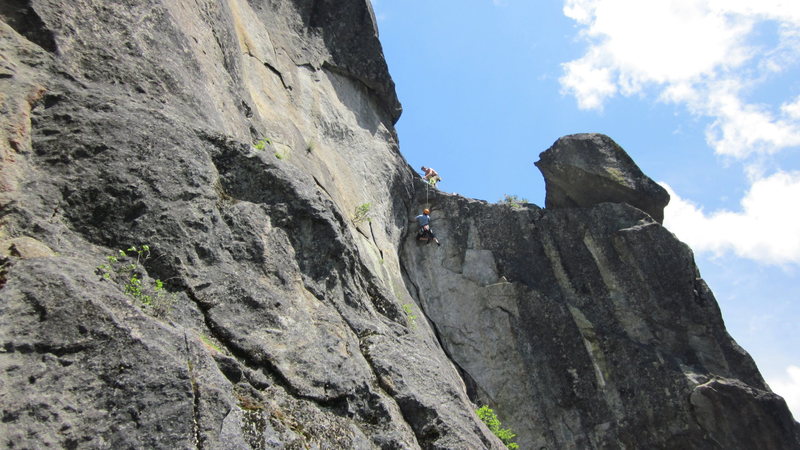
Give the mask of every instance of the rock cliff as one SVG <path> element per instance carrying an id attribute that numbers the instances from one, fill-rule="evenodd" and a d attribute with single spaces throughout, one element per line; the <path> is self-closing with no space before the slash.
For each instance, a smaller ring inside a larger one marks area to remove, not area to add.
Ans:
<path id="1" fill-rule="evenodd" d="M 474 412 L 476 403 L 490 404 L 517 433 L 521 448 L 797 448 L 798 430 L 782 399 L 769 391 L 749 356 L 726 334 L 714 297 L 696 271 L 690 250 L 659 224 L 666 200 L 610 138 L 594 135 L 575 136 L 540 161 L 548 183 L 548 206 L 492 204 L 441 193 L 422 183 L 400 154 L 394 126 L 401 110 L 382 52 L 368 0 L 156 0 L 120 1 L 10 0 L 0 5 L 0 299 L 0 440 L 8 448 L 503 448 Z M 423 206 L 430 206 L 443 247 L 423 246 L 413 239 L 412 219 Z M 592 197 L 557 169 L 576 166 L 608 196 Z"/>

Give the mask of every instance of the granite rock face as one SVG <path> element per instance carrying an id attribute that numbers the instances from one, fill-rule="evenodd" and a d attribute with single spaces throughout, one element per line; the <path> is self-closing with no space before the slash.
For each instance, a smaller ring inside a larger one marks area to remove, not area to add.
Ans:
<path id="1" fill-rule="evenodd" d="M 550 208 L 579 207 L 588 207 L 604 202 L 627 203 L 648 213 L 659 223 L 663 223 L 663 210 L 670 200 L 667 191 L 642 173 L 638 167 L 622 148 L 607 136 L 600 134 L 576 134 L 560 138 L 548 149 L 540 155 L 540 160 L 535 163 L 545 177 L 546 187 L 545 207 Z"/>
<path id="2" fill-rule="evenodd" d="M 0 307 L 2 442 L 3 447 L 134 448 L 500 448 L 501 444 L 476 417 L 462 380 L 425 321 L 410 322 L 401 305 L 414 303 L 403 283 L 396 249 L 405 231 L 412 172 L 398 152 L 394 128 L 400 109 L 380 47 L 368 1 L 121 1 L 15 1 L 0 6 L 0 89 L 3 112 L 0 147 L 2 282 Z M 149 246 L 138 258 L 120 258 L 119 250 Z M 354 221 L 354 210 L 365 204 L 371 220 Z M 108 259 L 108 255 L 139 266 L 133 273 Z M 154 288 L 157 279 L 164 283 L 160 295 Z"/>
<path id="3" fill-rule="evenodd" d="M 411 220 L 425 204 L 425 187 L 399 153 L 394 125 L 401 110 L 382 53 L 370 4 L 365 0 L 204 0 L 74 1 L 13 0 L 0 5 L 0 369 L 1 446 L 25 448 L 503 448 L 473 412 L 478 403 L 488 403 L 517 433 L 521 448 L 598 448 L 625 447 L 790 448 L 798 442 L 796 426 L 782 400 L 768 390 L 749 356 L 727 336 L 712 295 L 695 269 L 690 251 L 656 222 L 656 213 L 624 196 L 574 208 L 512 208 L 429 191 L 442 248 L 418 245 Z M 748 423 L 758 423 L 758 431 L 746 436 L 733 432 Z M 736 410 L 719 419 L 721 409 Z"/>

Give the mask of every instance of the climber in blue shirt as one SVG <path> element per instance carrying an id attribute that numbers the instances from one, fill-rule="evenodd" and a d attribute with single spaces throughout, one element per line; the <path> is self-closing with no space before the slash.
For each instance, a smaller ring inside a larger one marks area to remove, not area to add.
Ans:
<path id="1" fill-rule="evenodd" d="M 417 240 L 426 240 L 429 244 L 432 239 L 439 247 L 441 244 L 435 236 L 430 226 L 430 210 L 426 208 L 423 210 L 423 214 L 417 216 L 416 218 L 419 228 L 417 235 Z"/>

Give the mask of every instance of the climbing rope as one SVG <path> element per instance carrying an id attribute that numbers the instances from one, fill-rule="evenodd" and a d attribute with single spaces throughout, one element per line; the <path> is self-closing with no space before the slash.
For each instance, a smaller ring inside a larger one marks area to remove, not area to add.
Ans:
<path id="1" fill-rule="evenodd" d="M 429 209 L 430 207 L 428 198 L 429 190 L 429 182 L 428 184 L 426 180 L 426 197 L 425 208 Z"/>

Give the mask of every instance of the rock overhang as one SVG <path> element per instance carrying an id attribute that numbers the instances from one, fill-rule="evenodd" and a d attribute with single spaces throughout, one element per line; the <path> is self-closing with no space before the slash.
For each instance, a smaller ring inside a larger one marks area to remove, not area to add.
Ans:
<path id="1" fill-rule="evenodd" d="M 664 210 L 670 198 L 666 190 L 646 175 L 641 170 L 624 150 L 608 136 L 596 133 L 584 133 L 565 136 L 559 139 L 549 148 L 540 154 L 540 160 L 535 163 L 545 178 L 546 190 L 545 207 L 551 208 L 588 207 L 606 202 L 617 203 L 626 203 L 647 213 L 659 223 L 663 222 Z"/>

